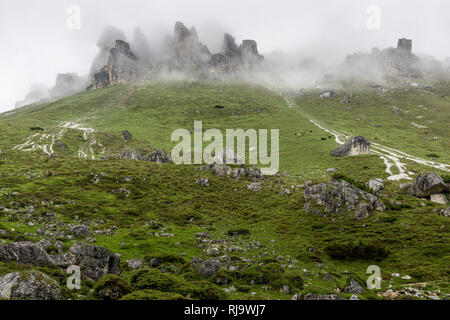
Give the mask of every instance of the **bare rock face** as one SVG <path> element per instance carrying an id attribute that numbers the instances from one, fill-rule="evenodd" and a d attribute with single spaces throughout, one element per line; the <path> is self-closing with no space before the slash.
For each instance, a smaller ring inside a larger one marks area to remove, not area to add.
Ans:
<path id="1" fill-rule="evenodd" d="M 95 74 L 99 72 L 101 68 L 107 64 L 110 54 L 111 49 L 115 47 L 116 40 L 126 41 L 126 37 L 124 33 L 120 30 L 112 26 L 108 26 L 102 33 L 97 42 L 97 47 L 99 48 L 99 52 L 95 58 L 91 67 L 89 75 L 89 83 L 93 83 Z"/>
<path id="2" fill-rule="evenodd" d="M 14 262 L 36 266 L 42 266 L 55 265 L 64 268 L 74 265 L 80 266 L 82 274 L 90 279 L 97 280 L 105 274 L 120 274 L 120 268 L 119 264 L 120 260 L 120 256 L 111 252 L 107 249 L 103 247 L 95 246 L 84 244 L 75 244 L 70 248 L 68 253 L 49 254 L 45 251 L 52 242 L 44 240 L 36 244 L 29 242 L 20 242 L 12 243 L 0 246 L 0 262 Z"/>
<path id="3" fill-rule="evenodd" d="M 346 143 L 337 147 L 331 151 L 331 155 L 337 157 L 341 157 L 358 155 L 363 154 L 369 154 L 370 152 L 371 141 L 361 136 L 356 136 L 358 137 L 353 137 Z"/>
<path id="4" fill-rule="evenodd" d="M 93 89 L 97 89 L 128 82 L 137 78 L 139 69 L 138 66 L 138 58 L 130 49 L 129 44 L 121 40 L 117 40 L 114 48 L 111 49 L 107 65 L 104 66 L 99 72 L 94 75 L 93 83 L 88 88 L 88 90 Z"/>
<path id="5" fill-rule="evenodd" d="M 252 40 L 244 40 L 240 46 L 237 46 L 234 37 L 227 33 L 224 36 L 222 53 L 213 54 L 209 62 L 210 74 L 216 79 L 220 80 L 236 76 L 241 72 L 250 71 L 257 67 L 265 58 L 259 54 L 256 41 Z"/>
<path id="6" fill-rule="evenodd" d="M 375 196 L 355 187 L 349 183 L 344 181 L 331 180 L 328 184 L 324 183 L 306 186 L 304 192 L 304 197 L 307 202 L 304 209 L 306 213 L 313 213 L 325 217 L 335 214 L 340 214 L 349 213 L 354 211 L 354 218 L 357 220 L 361 220 L 370 216 L 375 211 L 385 211 L 386 209 L 385 205 Z"/>
<path id="7" fill-rule="evenodd" d="M 176 22 L 174 32 L 174 45 L 177 67 L 182 71 L 187 73 L 198 72 L 202 72 L 206 66 L 211 54 L 208 48 L 203 43 L 199 42 L 198 35 L 196 30 L 193 26 L 190 30 L 181 22 Z"/>
<path id="8" fill-rule="evenodd" d="M 62 298 L 60 286 L 56 281 L 44 274 L 36 271 L 25 271 L 21 272 L 16 272 L 7 274 L 0 278 L 0 299 L 13 300 L 59 300 Z"/>

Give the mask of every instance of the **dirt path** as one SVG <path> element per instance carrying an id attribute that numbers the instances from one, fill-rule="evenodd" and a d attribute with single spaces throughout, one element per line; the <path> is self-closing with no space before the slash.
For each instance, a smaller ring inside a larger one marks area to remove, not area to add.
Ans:
<path id="1" fill-rule="evenodd" d="M 377 143 L 372 143 L 371 153 L 378 155 L 384 162 L 386 166 L 386 171 L 389 175 L 388 180 L 411 180 L 414 173 L 407 170 L 407 165 L 400 160 L 408 160 L 423 165 L 444 171 L 450 172 L 450 165 L 427 160 L 413 156 L 402 151 L 389 147 L 384 146 Z M 299 113 L 320 129 L 334 136 L 336 143 L 343 144 L 351 137 L 344 133 L 328 128 L 322 123 L 306 113 L 297 106 L 293 97 L 288 94 L 282 92 L 278 92 L 285 100 L 289 108 Z M 397 172 L 394 174 L 393 169 L 395 168 Z"/>

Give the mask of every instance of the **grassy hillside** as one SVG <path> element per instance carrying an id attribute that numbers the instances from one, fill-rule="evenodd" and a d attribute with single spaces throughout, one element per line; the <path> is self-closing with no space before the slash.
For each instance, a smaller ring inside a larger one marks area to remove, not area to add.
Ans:
<path id="1" fill-rule="evenodd" d="M 351 277 L 365 281 L 367 267 L 376 264 L 382 269 L 383 291 L 392 285 L 395 289 L 409 283 L 425 282 L 425 290 L 440 289 L 442 295 L 450 293 L 448 283 L 450 222 L 436 212 L 445 207 L 397 193 L 400 181 L 386 181 L 384 202 L 391 200 L 402 203 L 359 222 L 343 215 L 332 219 L 304 213 L 303 184 L 308 180 L 315 182 L 328 181 L 333 176 L 325 169 L 336 168 L 347 177 L 362 184 L 375 177 L 386 178 L 385 164 L 377 155 L 342 158 L 331 158 L 330 151 L 337 145 L 333 136 L 313 124 L 306 114 L 338 130 L 362 134 L 375 141 L 423 157 L 435 158 L 444 163 L 450 163 L 448 131 L 448 85 L 426 93 L 417 89 L 382 95 L 370 88 L 354 92 L 349 105 L 341 105 L 342 95 L 320 100 L 318 92 L 309 92 L 296 98 L 294 107 L 289 107 L 283 97 L 265 88 L 240 84 L 149 83 L 145 84 L 130 84 L 78 94 L 53 103 L 25 107 L 0 116 L 0 210 L 0 230 L 0 241 L 4 243 L 22 240 L 37 241 L 50 236 L 62 241 L 67 249 L 76 239 L 67 239 L 68 225 L 86 223 L 94 232 L 95 243 L 122 255 L 123 279 L 133 282 L 132 271 L 126 267 L 126 259 L 141 258 L 148 262 L 155 257 L 165 261 L 156 268 L 172 274 L 178 282 L 196 285 L 200 278 L 188 262 L 194 257 L 208 258 L 195 233 L 208 231 L 214 245 L 238 267 L 249 264 L 250 268 L 224 272 L 228 282 L 219 286 L 213 277 L 207 283 L 223 299 L 290 299 L 294 293 L 337 293 Z M 177 128 L 193 129 L 194 120 L 202 120 L 204 128 L 280 129 L 280 174 L 266 179 L 260 192 L 246 190 L 250 180 L 221 178 L 192 166 L 160 165 L 142 161 L 120 160 L 116 157 L 129 147 L 141 150 L 162 149 L 171 150 L 170 134 Z M 389 252 L 386 258 L 357 257 L 339 258 L 330 254 L 333 247 L 345 251 L 348 246 L 380 248 Z M 423 112 L 424 120 L 434 121 L 426 133 L 409 125 L 420 111 L 419 103 L 436 112 Z M 55 156 L 50 157 L 38 149 L 30 153 L 13 148 L 30 140 L 36 145 L 53 145 Z M 85 280 L 81 293 L 65 291 L 65 297 L 95 298 L 94 283 Z M 0 262 L 0 275 L 30 267 Z M 44 269 L 64 285 L 66 277 L 58 270 Z M 408 170 L 418 173 L 428 167 L 408 161 Z M 129 130 L 134 138 L 127 142 L 118 136 L 121 130 Z M 230 236 L 228 230 L 249 230 L 250 235 Z M 392 104 L 408 112 L 399 118 L 393 114 Z M 195 181 L 201 178 L 209 178 L 210 187 L 200 186 Z M 368 291 L 359 298 L 380 298 L 372 291 Z M 285 268 L 282 277 L 269 268 Z M 409 275 L 410 279 L 393 278 L 394 273 Z M 186 292 L 174 288 L 165 290 L 186 296 Z M 273 274 L 273 279 L 258 281 L 264 274 Z M 303 278 L 303 286 L 295 285 L 294 277 Z M 87 159 L 79 159 L 80 150 L 87 153 Z M 288 282 L 291 288 L 288 293 L 281 290 Z M 280 192 L 287 188 L 292 191 L 288 197 Z M 438 136 L 438 140 L 427 140 L 425 136 Z M 65 147 L 55 147 L 59 140 Z M 26 211 L 29 206 L 35 207 L 33 212 Z M 142 299 L 143 291 L 134 296 Z M 123 187 L 131 193 L 124 196 Z"/>

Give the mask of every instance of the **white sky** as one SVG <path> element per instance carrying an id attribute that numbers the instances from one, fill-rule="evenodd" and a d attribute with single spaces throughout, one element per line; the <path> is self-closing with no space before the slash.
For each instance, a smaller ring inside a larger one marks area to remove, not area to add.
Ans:
<path id="1" fill-rule="evenodd" d="M 134 27 L 139 26 L 151 41 L 172 30 L 175 21 L 182 21 L 189 27 L 195 24 L 201 40 L 213 51 L 219 51 L 224 31 L 233 34 L 238 41 L 249 38 L 256 40 L 262 53 L 268 53 L 274 50 L 281 50 L 317 56 L 328 63 L 338 63 L 348 54 L 358 51 L 367 51 L 376 46 L 381 48 L 395 46 L 399 37 L 413 38 L 413 50 L 417 53 L 432 54 L 441 60 L 450 55 L 450 1 L 444 0 L 314 0 L 111 0 L 0 0 L 0 112 L 13 108 L 16 101 L 24 98 L 32 84 L 36 83 L 53 86 L 57 73 L 72 72 L 86 75 L 97 52 L 96 41 L 103 28 L 109 24 L 125 31 L 131 39 Z M 66 25 L 68 17 L 66 10 L 72 4 L 81 8 L 81 30 L 69 30 Z M 370 16 L 366 11 L 370 5 L 377 5 L 381 10 L 381 28 L 377 30 L 369 29 L 366 22 Z"/>

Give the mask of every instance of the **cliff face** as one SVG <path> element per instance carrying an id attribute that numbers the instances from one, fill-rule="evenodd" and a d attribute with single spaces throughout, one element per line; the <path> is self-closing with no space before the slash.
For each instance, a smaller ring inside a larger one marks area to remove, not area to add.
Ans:
<path id="1" fill-rule="evenodd" d="M 119 30 L 108 28 L 103 34 L 98 43 L 100 52 L 92 65 L 89 89 L 97 89 L 134 80 L 142 75 L 155 74 L 164 70 L 181 72 L 193 76 L 201 76 L 206 78 L 222 80 L 237 77 L 243 72 L 248 73 L 258 66 L 265 59 L 258 53 L 257 44 L 254 40 L 244 40 L 239 47 L 231 34 L 224 34 L 222 53 L 212 54 L 206 45 L 200 42 L 195 26 L 189 29 L 181 22 L 176 22 L 173 36 L 166 40 L 159 56 L 154 55 L 143 33 L 139 30 L 135 31 L 132 51 L 128 43 L 123 40 L 125 36 Z M 110 48 L 112 37 L 119 37 L 123 39 L 116 39 L 114 46 Z"/>
<path id="2" fill-rule="evenodd" d="M 121 40 L 117 40 L 114 48 L 111 49 L 107 64 L 102 67 L 100 71 L 94 74 L 93 83 L 87 89 L 98 89 L 131 81 L 137 78 L 139 69 L 138 66 L 138 58 L 130 49 L 129 44 Z"/>

